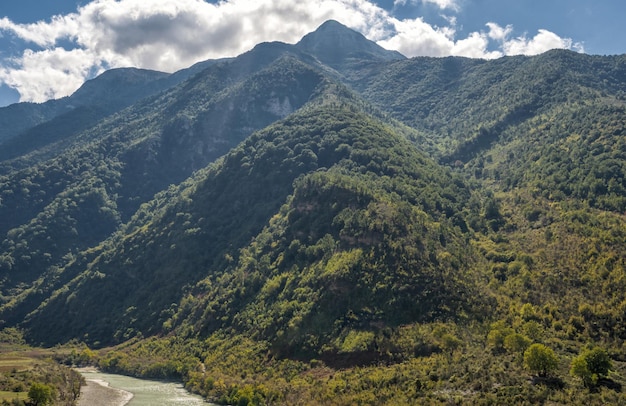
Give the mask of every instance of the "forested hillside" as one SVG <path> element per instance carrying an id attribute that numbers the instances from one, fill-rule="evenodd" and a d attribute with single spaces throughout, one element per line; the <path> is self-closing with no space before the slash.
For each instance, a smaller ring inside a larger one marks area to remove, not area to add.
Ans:
<path id="1" fill-rule="evenodd" d="M 53 272 L 64 259 L 103 240 L 157 192 L 183 180 L 192 173 L 228 151 L 255 129 L 261 128 L 304 104 L 324 79 L 320 74 L 286 56 L 272 65 L 220 92 L 230 73 L 225 67 L 218 66 L 162 95 L 150 99 L 102 122 L 74 138 L 69 146 L 61 145 L 50 159 L 37 160 L 38 156 L 24 156 L 32 165 L 22 169 L 13 170 L 1 178 L 4 185 L 0 213 L 6 220 L 0 229 L 7 236 L 1 246 L 0 273 L 4 276 L 3 292 L 34 282 L 48 269 Z M 207 92 L 210 97 L 203 106 L 186 99 L 187 90 L 200 94 Z"/>
<path id="2" fill-rule="evenodd" d="M 163 324 L 192 323 L 197 331 L 209 332 L 231 325 L 237 317 L 242 321 L 293 317 L 293 311 L 305 318 L 303 310 L 289 308 L 289 314 L 280 317 L 265 313 L 236 317 L 248 302 L 267 301 L 264 295 L 294 278 L 292 289 L 310 291 L 311 297 L 282 299 L 320 310 L 310 317 L 327 318 L 319 328 L 324 332 L 350 311 L 365 314 L 362 323 L 399 324 L 415 319 L 431 319 L 440 314 L 451 316 L 462 308 L 481 305 L 466 296 L 474 287 L 461 267 L 470 249 L 451 222 L 466 223 L 462 213 L 471 195 L 463 180 L 419 154 L 407 141 L 371 118 L 332 101 L 320 107 L 311 107 L 252 136 L 208 170 L 200 172 L 176 189 L 157 196 L 164 206 L 154 211 L 144 207 L 127 228 L 90 261 L 86 273 L 56 294 L 41 312 L 30 315 L 28 324 L 45 333 L 39 340 L 64 341 L 82 332 L 99 341 L 127 335 L 150 334 L 160 330 Z M 201 280 L 197 294 L 205 299 L 194 306 L 192 317 L 178 311 L 171 320 L 172 304 L 182 301 L 184 285 Z M 324 299 L 329 283 L 356 302 L 341 307 L 332 294 Z M 61 313 L 74 315 L 60 323 L 49 315 Z M 259 332 L 265 338 L 275 335 L 278 325 Z M 60 337 L 52 336 L 46 322 L 62 327 L 57 330 Z M 90 322 L 93 312 L 102 313 L 101 323 Z M 97 310 L 104 297 L 113 307 Z M 146 305 L 138 307 L 137 297 L 144 297 Z M 321 308 L 326 308 L 330 315 L 322 315 Z M 85 267 L 80 261 L 72 266 Z"/>
<path id="3" fill-rule="evenodd" d="M 626 316 L 626 56 L 600 57 L 555 50 L 533 57 L 506 57 L 491 61 L 460 58 L 406 58 L 331 20 L 296 44 L 265 43 L 236 58 L 202 63 L 175 75 L 134 71 L 137 88 L 146 92 L 117 110 L 99 110 L 97 100 L 116 74 L 130 81 L 129 71 L 113 72 L 87 84 L 72 97 L 88 108 L 34 119 L 30 106 L 9 106 L 0 115 L 28 108 L 14 125 L 21 130 L 0 144 L 0 327 L 22 332 L 31 344 L 49 346 L 66 343 L 85 346 L 90 361 L 109 371 L 184 381 L 187 387 L 220 404 L 624 404 Z"/>

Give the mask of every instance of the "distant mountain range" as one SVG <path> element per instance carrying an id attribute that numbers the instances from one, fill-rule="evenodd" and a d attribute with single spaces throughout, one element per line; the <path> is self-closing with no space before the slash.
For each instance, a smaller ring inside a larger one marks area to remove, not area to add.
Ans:
<path id="1" fill-rule="evenodd" d="M 22 103 L 0 108 L 0 327 L 20 327 L 31 344 L 51 346 L 77 340 L 96 349 L 126 343 L 102 354 L 101 368 L 142 375 L 183 379 L 196 392 L 230 405 L 257 396 L 256 404 L 289 403 L 303 395 L 315 403 L 431 403 L 452 402 L 445 393 L 463 397 L 461 403 L 533 401 L 558 403 L 597 402 L 601 394 L 620 403 L 622 375 L 608 376 L 591 394 L 570 375 L 568 360 L 591 341 L 607 349 L 618 371 L 623 368 L 626 306 L 626 56 L 601 57 L 556 50 L 532 57 L 506 57 L 491 61 L 462 58 L 409 58 L 381 47 L 336 21 L 328 21 L 296 44 L 263 43 L 235 58 L 207 61 L 173 74 L 130 68 L 111 70 L 89 81 L 69 97 L 40 104 Z M 529 381 L 522 353 L 531 342 L 553 347 L 562 360 L 544 392 Z M 527 346 L 515 347 L 504 339 L 513 335 Z M 231 356 L 255 361 L 230 363 Z"/>

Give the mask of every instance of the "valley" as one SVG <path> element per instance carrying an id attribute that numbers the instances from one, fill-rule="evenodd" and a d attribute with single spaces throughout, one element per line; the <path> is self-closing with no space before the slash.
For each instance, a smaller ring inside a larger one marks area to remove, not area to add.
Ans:
<path id="1" fill-rule="evenodd" d="M 495 59 L 407 57 L 382 48 L 336 21 L 327 22 L 295 44 L 264 43 L 235 58 L 210 61 L 173 74 L 122 68 L 92 80 L 71 97 L 77 109 L 54 109 L 68 100 L 40 105 L 15 105 L 0 109 L 0 120 L 23 111 L 0 133 L 0 342 L 15 341 L 30 348 L 60 348 L 56 363 L 97 367 L 105 372 L 182 382 L 187 389 L 217 404 L 261 405 L 280 404 L 620 404 L 626 402 L 626 327 L 626 56 L 592 56 L 563 50 Z M 106 92 L 120 82 L 133 92 Z"/>

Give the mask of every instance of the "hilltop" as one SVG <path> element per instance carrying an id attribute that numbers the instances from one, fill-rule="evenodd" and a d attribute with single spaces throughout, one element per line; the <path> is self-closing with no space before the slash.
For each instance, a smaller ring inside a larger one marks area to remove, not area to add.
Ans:
<path id="1" fill-rule="evenodd" d="M 143 376 L 182 380 L 192 390 L 225 404 L 295 404 L 307 398 L 309 404 L 471 404 L 516 403 L 594 404 L 623 402 L 626 289 L 626 133 L 626 56 L 601 57 L 556 50 L 532 57 L 517 56 L 488 61 L 463 58 L 409 58 L 384 49 L 336 21 L 327 22 L 295 44 L 266 42 L 235 58 L 207 61 L 173 74 L 133 69 L 112 70 L 90 81 L 70 97 L 40 105 L 21 104 L 0 108 L 0 121 L 14 115 L 0 141 L 0 328 L 18 328 L 31 345 L 79 344 L 98 351 L 89 359 L 104 369 Z M 529 347 L 556 360 L 540 368 L 529 360 Z M 611 373 L 586 363 L 590 353 L 606 357 Z"/>

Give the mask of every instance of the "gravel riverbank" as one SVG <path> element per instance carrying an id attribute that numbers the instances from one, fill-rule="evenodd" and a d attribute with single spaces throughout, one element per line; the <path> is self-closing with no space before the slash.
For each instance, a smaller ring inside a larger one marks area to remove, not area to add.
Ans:
<path id="1" fill-rule="evenodd" d="M 107 381 L 99 379 L 86 378 L 86 385 L 81 387 L 81 393 L 77 405 L 80 406 L 125 406 L 133 398 L 133 394 L 126 391 L 110 387 Z"/>
<path id="2" fill-rule="evenodd" d="M 88 384 L 81 388 L 81 395 L 77 406 L 152 406 L 156 405 L 163 406 L 174 406 L 211 405 L 201 398 L 188 392 L 181 383 L 143 379 L 122 375 L 98 372 L 95 368 L 78 369 Z"/>

